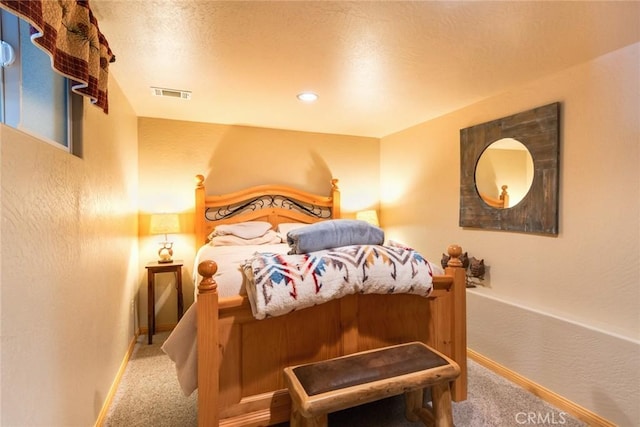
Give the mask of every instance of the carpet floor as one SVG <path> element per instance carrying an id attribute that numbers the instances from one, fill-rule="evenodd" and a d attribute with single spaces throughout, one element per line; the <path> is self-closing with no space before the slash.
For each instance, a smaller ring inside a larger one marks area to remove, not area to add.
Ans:
<path id="1" fill-rule="evenodd" d="M 184 396 L 178 384 L 173 363 L 160 348 L 169 333 L 160 333 L 154 336 L 154 344 L 146 345 L 146 335 L 140 336 L 109 410 L 103 426 L 108 427 L 182 427 L 197 426 L 197 392 L 188 397 Z M 493 427 L 561 425 L 565 427 L 578 427 L 587 425 L 542 400 L 531 393 L 495 374 L 469 359 L 468 400 L 453 404 L 454 423 L 459 427 Z M 330 427 L 393 427 L 418 426 L 423 424 L 409 422 L 404 416 L 404 401 L 401 395 L 328 415 Z M 277 427 L 287 427 L 287 422 Z"/>

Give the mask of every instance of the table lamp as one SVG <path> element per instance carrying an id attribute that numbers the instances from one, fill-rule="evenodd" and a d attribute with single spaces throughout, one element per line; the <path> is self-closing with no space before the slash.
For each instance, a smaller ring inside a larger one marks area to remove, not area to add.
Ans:
<path id="1" fill-rule="evenodd" d="M 158 262 L 161 263 L 171 263 L 173 252 L 172 248 L 173 242 L 168 242 L 167 234 L 178 233 L 180 230 L 178 214 L 152 214 L 150 222 L 150 234 L 165 234 L 164 242 L 160 242 L 160 248 L 158 252 L 159 257 Z"/>
<path id="2" fill-rule="evenodd" d="M 375 226 L 379 226 L 378 216 L 377 215 L 377 211 L 375 210 L 366 210 L 364 211 L 360 211 L 356 213 L 356 219 L 365 221 L 366 222 L 370 224 Z"/>

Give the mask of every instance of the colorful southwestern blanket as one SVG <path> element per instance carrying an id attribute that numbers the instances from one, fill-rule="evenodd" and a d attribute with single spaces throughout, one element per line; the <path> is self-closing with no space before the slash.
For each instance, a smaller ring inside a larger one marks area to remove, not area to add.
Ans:
<path id="1" fill-rule="evenodd" d="M 254 317 L 258 319 L 281 315 L 297 310 L 319 304 L 354 293 L 374 293 L 378 294 L 399 293 L 417 294 L 426 297 L 432 292 L 434 268 L 437 272 L 440 268 L 432 264 L 413 249 L 374 245 L 352 245 L 309 253 L 288 255 L 271 253 L 256 253 L 243 266 L 243 270 L 248 280 L 246 286 Z"/>

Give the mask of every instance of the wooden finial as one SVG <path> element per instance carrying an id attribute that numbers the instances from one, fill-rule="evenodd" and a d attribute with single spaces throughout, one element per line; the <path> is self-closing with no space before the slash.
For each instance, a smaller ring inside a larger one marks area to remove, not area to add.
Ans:
<path id="1" fill-rule="evenodd" d="M 203 188 L 204 186 L 204 176 L 200 174 L 199 174 L 195 176 L 196 183 L 196 187 L 199 188 Z"/>
<path id="2" fill-rule="evenodd" d="M 507 188 L 508 190 L 508 185 L 502 185 L 501 188 L 502 190 L 499 198 L 501 199 L 499 200 L 504 200 L 505 195 L 508 195 Z"/>
<path id="3" fill-rule="evenodd" d="M 203 293 L 212 292 L 217 290 L 217 284 L 213 277 L 218 269 L 216 262 L 211 260 L 207 260 L 200 263 L 198 267 L 198 272 L 203 278 L 198 287 L 199 293 Z"/>
<path id="4" fill-rule="evenodd" d="M 331 179 L 331 183 L 332 189 L 336 190 L 340 189 L 338 187 L 338 181 L 340 180 L 333 178 L 335 179 Z"/>
<path id="5" fill-rule="evenodd" d="M 462 254 L 462 247 L 456 244 L 453 244 L 448 247 L 447 251 L 450 257 L 447 264 L 448 267 L 462 267 L 463 265 L 462 261 L 459 259 Z"/>
<path id="6" fill-rule="evenodd" d="M 510 197 L 507 190 L 509 186 L 505 185 L 501 186 L 502 191 L 500 195 L 500 200 L 502 200 L 502 208 L 509 208 L 510 206 Z"/>

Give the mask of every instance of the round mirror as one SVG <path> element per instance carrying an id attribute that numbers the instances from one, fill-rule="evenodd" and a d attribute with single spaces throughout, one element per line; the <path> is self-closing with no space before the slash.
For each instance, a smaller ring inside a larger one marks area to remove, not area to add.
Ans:
<path id="1" fill-rule="evenodd" d="M 514 206 L 524 199 L 532 184 L 534 168 L 532 156 L 526 147 L 516 139 L 510 138 L 503 138 L 492 143 L 483 151 L 477 163 L 475 171 L 475 183 L 478 193 L 483 201 L 489 206 L 500 209 L 506 209 Z"/>

